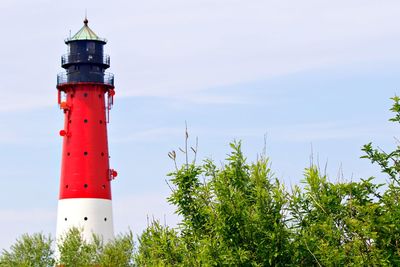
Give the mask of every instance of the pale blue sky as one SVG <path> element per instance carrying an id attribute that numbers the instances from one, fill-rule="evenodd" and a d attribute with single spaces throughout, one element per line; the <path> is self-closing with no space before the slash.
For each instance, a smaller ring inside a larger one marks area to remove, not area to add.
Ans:
<path id="1" fill-rule="evenodd" d="M 111 72 L 115 73 L 117 95 L 109 126 L 109 141 L 112 167 L 119 171 L 119 176 L 113 184 L 114 216 L 116 232 L 123 232 L 130 228 L 137 234 L 142 230 L 150 215 L 175 225 L 177 218 L 164 199 L 170 191 L 165 183 L 166 173 L 173 170 L 173 164 L 167 156 L 168 152 L 183 145 L 185 121 L 187 121 L 192 142 L 199 137 L 199 159 L 209 157 L 220 163 L 229 151 L 228 142 L 241 138 L 244 150 L 250 160 L 263 150 L 265 133 L 274 173 L 289 186 L 300 181 L 304 168 L 309 165 L 311 148 L 322 166 L 327 162 L 330 179 L 336 180 L 341 166 L 345 179 L 355 179 L 375 175 L 384 181 L 377 169 L 361 158 L 361 145 L 371 141 L 389 150 L 399 129 L 386 120 L 391 116 L 389 98 L 398 92 L 400 68 L 400 3 L 396 1 L 324 1 L 216 0 L 82 1 L 23 1 L 1 0 L 0 5 L 1 44 L 0 123 L 0 167 L 2 171 L 0 182 L 0 248 L 7 248 L 20 233 L 44 231 L 54 236 L 60 167 L 61 138 L 57 135 L 63 124 L 63 115 L 56 105 L 56 74 L 61 70 L 59 57 L 67 51 L 63 38 L 80 30 L 86 7 L 90 26 L 99 36 L 109 39 L 106 50 L 111 57 Z"/>

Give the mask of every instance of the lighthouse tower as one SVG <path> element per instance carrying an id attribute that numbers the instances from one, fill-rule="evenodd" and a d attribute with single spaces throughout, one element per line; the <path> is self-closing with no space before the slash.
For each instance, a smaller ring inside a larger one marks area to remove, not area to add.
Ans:
<path id="1" fill-rule="evenodd" d="M 59 105 L 64 114 L 64 128 L 60 131 L 63 141 L 60 188 L 58 208 L 56 239 L 59 240 L 70 228 L 75 227 L 82 229 L 84 238 L 89 241 L 94 233 L 106 241 L 113 238 L 113 224 L 111 194 L 111 181 L 118 175 L 109 165 L 109 155 L 107 137 L 107 127 L 109 112 L 113 104 L 114 88 L 114 76 L 104 71 L 110 67 L 110 58 L 103 53 L 103 48 L 106 43 L 106 39 L 99 38 L 88 26 L 88 20 L 85 18 L 83 27 L 73 36 L 65 40 L 69 52 L 61 57 L 61 65 L 66 71 L 57 76 L 58 101 Z"/>

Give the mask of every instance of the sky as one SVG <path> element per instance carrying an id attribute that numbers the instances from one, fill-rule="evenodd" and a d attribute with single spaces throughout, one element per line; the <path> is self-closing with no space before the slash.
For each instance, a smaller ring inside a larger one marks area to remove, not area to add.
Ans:
<path id="1" fill-rule="evenodd" d="M 377 181 L 386 181 L 377 167 L 360 158 L 362 146 L 371 141 L 388 151 L 395 146 L 399 127 L 389 122 L 392 96 L 399 93 L 400 78 L 400 1 L 345 0 L 306 0 L 301 1 L 275 0 L 194 0 L 100 1 L 0 0 L 0 27 L 2 36 L 0 46 L 0 126 L 0 249 L 7 248 L 23 233 L 43 232 L 55 235 L 62 140 L 58 134 L 63 125 L 63 115 L 57 105 L 56 74 L 62 71 L 60 58 L 67 50 L 63 40 L 80 29 L 87 9 L 89 25 L 98 35 L 108 39 L 105 52 L 111 56 L 111 72 L 115 73 L 116 97 L 108 127 L 111 165 L 120 174 L 112 185 L 115 231 L 122 234 L 130 229 L 137 235 L 146 227 L 149 218 L 157 218 L 171 226 L 180 221 L 165 199 L 171 191 L 165 181 L 175 166 L 166 154 L 185 145 L 185 122 L 188 126 L 190 145 L 198 138 L 198 162 L 211 157 L 220 167 L 229 152 L 229 143 L 240 139 L 249 162 L 262 152 L 265 144 L 273 172 L 289 188 L 302 180 L 304 169 L 310 165 L 310 159 L 326 169 L 330 180 L 353 180 L 375 176 Z M 178 153 L 178 162 L 184 162 L 184 155 Z"/>

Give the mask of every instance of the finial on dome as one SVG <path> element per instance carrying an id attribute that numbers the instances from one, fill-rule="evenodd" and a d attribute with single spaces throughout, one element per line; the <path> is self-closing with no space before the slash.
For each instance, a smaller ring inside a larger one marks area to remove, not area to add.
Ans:
<path id="1" fill-rule="evenodd" d="M 87 26 L 88 22 L 87 15 L 87 9 L 85 9 L 85 17 L 84 21 L 83 21 L 86 26 Z"/>

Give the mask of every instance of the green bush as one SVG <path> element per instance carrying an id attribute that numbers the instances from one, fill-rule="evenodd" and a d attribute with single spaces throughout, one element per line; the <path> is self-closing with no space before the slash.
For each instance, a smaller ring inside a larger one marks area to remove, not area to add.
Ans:
<path id="1" fill-rule="evenodd" d="M 54 266 L 54 252 L 52 249 L 52 239 L 48 236 L 46 236 L 40 233 L 35 234 L 31 235 L 24 234 L 11 246 L 10 251 L 3 251 L 0 258 L 0 266 L 9 267 L 41 267 Z"/>

